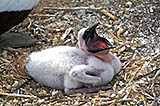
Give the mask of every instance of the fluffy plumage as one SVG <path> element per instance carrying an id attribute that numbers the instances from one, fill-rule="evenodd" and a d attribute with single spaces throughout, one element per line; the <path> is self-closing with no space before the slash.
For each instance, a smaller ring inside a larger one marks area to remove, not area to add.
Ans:
<path id="1" fill-rule="evenodd" d="M 56 89 L 65 90 L 66 94 L 67 93 L 71 91 L 69 90 L 78 89 L 85 86 L 92 86 L 92 87 L 104 85 L 108 83 L 108 82 L 112 80 L 113 76 L 119 72 L 121 68 L 121 63 L 117 57 L 110 53 L 110 52 L 103 56 L 104 60 L 91 54 L 89 54 L 84 51 L 80 48 L 68 46 L 57 46 L 55 47 L 46 49 L 38 52 L 34 52 L 29 55 L 28 58 L 27 62 L 25 66 L 28 74 L 32 77 L 38 82 L 42 84 Z M 79 40 L 78 38 L 79 44 L 84 40 L 82 38 L 84 29 L 83 28 L 78 35 Z M 109 60 L 108 58 L 109 55 Z"/>

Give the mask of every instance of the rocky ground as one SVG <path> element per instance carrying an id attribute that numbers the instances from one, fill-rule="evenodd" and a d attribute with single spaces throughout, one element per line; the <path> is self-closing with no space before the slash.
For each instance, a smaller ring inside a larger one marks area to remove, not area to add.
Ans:
<path id="1" fill-rule="evenodd" d="M 133 1 L 125 0 L 94 0 L 90 1 L 82 0 L 41 0 L 41 2 L 37 8 L 33 11 L 25 21 L 11 30 L 17 32 L 29 33 L 30 36 L 38 40 L 35 45 L 23 48 L 5 48 L 0 57 L 0 106 L 21 105 L 27 106 L 36 105 L 46 106 L 51 105 L 59 106 L 64 105 L 72 105 L 77 106 L 81 105 L 88 106 L 94 106 L 98 105 L 107 106 L 105 105 L 114 106 L 120 106 L 124 105 L 135 106 L 135 105 L 142 106 L 156 106 L 160 105 L 160 30 L 160 0 L 131 0 Z M 66 95 L 61 91 L 46 87 L 39 84 L 23 73 L 19 67 L 19 64 L 23 64 L 24 57 L 33 51 L 36 51 L 53 46 L 60 45 L 76 45 L 77 41 L 77 33 L 81 28 L 91 26 L 99 22 L 100 24 L 97 30 L 100 35 L 106 37 L 112 44 L 117 47 L 111 52 L 118 56 L 123 64 L 121 72 L 117 75 L 113 81 L 113 88 L 106 91 L 99 91 L 98 93 L 82 94 Z"/>

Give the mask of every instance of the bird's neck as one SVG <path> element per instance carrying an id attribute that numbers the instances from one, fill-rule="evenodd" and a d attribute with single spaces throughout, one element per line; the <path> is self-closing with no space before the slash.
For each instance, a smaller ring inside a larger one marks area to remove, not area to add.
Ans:
<path id="1" fill-rule="evenodd" d="M 115 58 L 113 54 L 109 52 L 107 54 L 101 55 L 97 55 L 95 56 L 106 62 L 112 63 L 112 60 Z"/>

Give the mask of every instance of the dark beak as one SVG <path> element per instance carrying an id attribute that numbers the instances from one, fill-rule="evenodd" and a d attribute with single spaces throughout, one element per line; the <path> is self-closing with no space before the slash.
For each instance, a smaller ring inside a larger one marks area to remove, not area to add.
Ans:
<path id="1" fill-rule="evenodd" d="M 87 42 L 89 38 L 93 38 L 94 37 L 94 33 L 96 33 L 96 27 L 100 24 L 98 23 L 94 25 L 93 26 L 88 28 L 84 33 L 83 38 L 85 41 L 86 42 Z"/>
<path id="2" fill-rule="evenodd" d="M 97 53 L 101 51 L 107 50 L 115 48 L 116 47 L 110 47 L 106 48 L 102 48 L 92 49 L 94 50 L 89 49 L 88 51 L 92 53 Z"/>
<path id="3" fill-rule="evenodd" d="M 97 53 L 101 51 L 108 50 L 116 47 L 113 47 L 111 43 L 106 39 L 102 37 L 98 36 L 97 32 L 96 31 L 96 27 L 100 24 L 98 23 L 89 28 L 84 32 L 83 38 L 85 41 L 88 51 L 92 53 Z"/>

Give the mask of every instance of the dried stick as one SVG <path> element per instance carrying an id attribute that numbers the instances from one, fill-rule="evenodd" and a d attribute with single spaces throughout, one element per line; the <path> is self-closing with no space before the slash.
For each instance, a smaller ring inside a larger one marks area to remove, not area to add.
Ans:
<path id="1" fill-rule="evenodd" d="M 109 32 L 111 36 L 119 42 L 121 42 L 125 43 L 126 42 L 121 39 L 117 37 L 111 32 Z"/>
<path id="2" fill-rule="evenodd" d="M 53 10 L 66 11 L 71 11 L 84 10 L 95 10 L 93 11 L 101 10 L 103 8 L 101 7 L 96 8 L 88 7 L 80 7 L 68 8 L 64 8 L 50 7 L 44 7 L 45 10 Z"/>
<path id="3" fill-rule="evenodd" d="M 62 36 L 61 39 L 63 41 L 73 30 L 73 28 L 69 28 L 69 30 L 68 28 Z"/>
<path id="4" fill-rule="evenodd" d="M 17 94 L 13 94 L 0 92 L 1 97 L 2 96 L 15 97 L 28 98 L 38 98 L 36 96 L 30 95 Z"/>
<path id="5" fill-rule="evenodd" d="M 124 30 L 121 26 L 117 32 L 118 39 L 119 37 L 120 39 L 120 35 L 124 32 Z"/>
<path id="6" fill-rule="evenodd" d="M 55 17 L 55 15 L 47 14 L 35 14 L 31 15 L 30 13 L 29 17 Z"/>
<path id="7" fill-rule="evenodd" d="M 31 28 L 32 22 L 31 18 L 28 17 L 27 20 L 28 18 L 29 24 L 27 27 L 29 30 Z"/>
<path id="8" fill-rule="evenodd" d="M 116 17 L 116 16 L 113 15 L 106 10 L 105 9 L 101 9 L 100 12 L 114 20 L 118 19 Z"/>
<path id="9" fill-rule="evenodd" d="M 151 74 L 155 72 L 156 71 L 157 73 L 156 74 L 158 74 L 158 70 L 160 69 L 156 69 L 156 70 L 154 70 L 144 75 L 142 75 L 138 76 L 135 80 L 138 80 Z M 144 70 L 147 70 L 148 67 L 153 60 L 159 56 L 160 56 L 160 54 L 156 54 L 158 55 L 153 56 L 150 60 L 146 65 Z M 155 80 L 155 76 L 157 75 L 155 75 L 153 79 L 154 80 Z"/>
<path id="10" fill-rule="evenodd" d="M 139 71 L 140 70 L 144 70 L 144 68 L 142 67 L 138 67 L 134 75 L 130 80 L 126 86 L 126 87 L 123 88 L 120 92 L 121 92 L 118 96 L 113 102 L 111 105 L 108 106 L 113 106 L 118 100 L 121 96 L 122 97 L 123 94 L 131 84 L 132 82 L 135 78 Z"/>
<path id="11" fill-rule="evenodd" d="M 115 39 L 115 40 L 124 44 L 125 45 L 127 45 L 134 46 L 135 44 L 131 42 L 128 42 L 124 40 L 119 37 L 118 37 L 111 32 L 108 33 Z"/>
<path id="12" fill-rule="evenodd" d="M 152 71 L 147 73 L 148 74 L 140 75 L 136 78 L 134 79 L 137 80 L 138 80 L 147 76 L 148 76 L 153 73 L 159 70 L 160 69 L 156 69 Z"/>
<path id="13" fill-rule="evenodd" d="M 136 104 L 137 100 L 136 99 L 128 98 L 124 98 L 126 99 L 121 99 L 117 101 L 118 103 L 125 102 L 135 102 Z"/>
<path id="14" fill-rule="evenodd" d="M 132 57 L 128 62 L 123 68 L 125 69 L 135 58 L 137 54 L 135 52 L 132 56 Z"/>
<path id="15" fill-rule="evenodd" d="M 127 89 L 131 84 L 137 74 L 141 68 L 139 67 L 136 71 L 134 75 L 131 79 L 126 86 L 126 88 L 125 86 L 123 90 L 120 91 L 122 91 L 121 94 L 119 94 L 117 98 L 113 101 L 111 105 L 108 106 L 113 106 L 118 100 L 121 96 L 122 98 L 122 93 L 123 95 L 124 91 L 128 90 Z"/>

